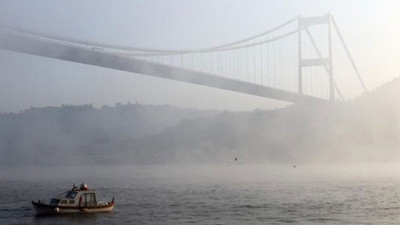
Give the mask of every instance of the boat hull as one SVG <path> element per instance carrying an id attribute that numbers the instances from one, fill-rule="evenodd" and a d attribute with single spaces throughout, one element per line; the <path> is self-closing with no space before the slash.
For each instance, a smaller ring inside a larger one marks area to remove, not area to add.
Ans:
<path id="1" fill-rule="evenodd" d="M 40 202 L 36 202 L 32 201 L 33 206 L 36 213 L 36 215 L 40 215 L 61 214 L 85 213 L 95 213 L 110 212 L 113 210 L 114 206 L 114 202 L 110 202 L 109 201 L 107 205 L 97 206 L 85 207 L 63 206 L 54 206 L 46 204 Z"/>

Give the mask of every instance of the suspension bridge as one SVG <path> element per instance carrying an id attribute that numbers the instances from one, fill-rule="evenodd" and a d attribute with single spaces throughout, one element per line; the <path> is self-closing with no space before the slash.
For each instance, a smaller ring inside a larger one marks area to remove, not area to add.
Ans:
<path id="1" fill-rule="evenodd" d="M 363 90 L 367 90 L 353 59 L 334 19 L 330 14 L 317 17 L 296 17 L 280 25 L 266 31 L 241 40 L 226 44 L 204 48 L 194 49 L 156 49 L 132 47 L 74 39 L 36 32 L 11 28 L 0 28 L 0 49 L 103 67 L 196 84 L 295 103 L 307 101 L 318 102 L 332 101 L 344 98 L 339 84 L 335 82 L 332 51 L 332 36 L 335 31 L 341 45 L 345 51 Z"/>

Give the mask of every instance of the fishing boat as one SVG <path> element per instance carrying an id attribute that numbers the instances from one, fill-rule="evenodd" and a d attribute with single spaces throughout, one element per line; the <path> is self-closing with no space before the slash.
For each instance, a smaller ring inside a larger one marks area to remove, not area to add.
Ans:
<path id="1" fill-rule="evenodd" d="M 83 183 L 78 187 L 74 185 L 72 189 L 61 194 L 51 199 L 50 202 L 45 202 L 40 200 L 32 202 L 36 215 L 51 214 L 58 214 L 81 213 L 88 213 L 111 212 L 115 206 L 114 197 L 111 202 L 103 201 L 98 201 L 96 197 L 96 193 L 94 189 L 89 189 L 85 183 Z"/>

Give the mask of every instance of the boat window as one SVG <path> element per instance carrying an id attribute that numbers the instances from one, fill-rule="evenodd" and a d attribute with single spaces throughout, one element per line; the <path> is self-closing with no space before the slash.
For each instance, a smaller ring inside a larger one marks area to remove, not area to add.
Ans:
<path id="1" fill-rule="evenodd" d="M 50 203 L 53 204 L 57 204 L 61 201 L 58 199 L 52 199 Z"/>
<path id="2" fill-rule="evenodd" d="M 65 197 L 68 198 L 75 198 L 76 194 L 75 192 L 70 191 L 66 193 Z"/>
<path id="3" fill-rule="evenodd" d="M 75 204 L 75 200 L 69 200 L 69 204 Z"/>
<path id="4" fill-rule="evenodd" d="M 67 200 L 63 200 L 59 203 L 62 204 L 67 204 Z"/>

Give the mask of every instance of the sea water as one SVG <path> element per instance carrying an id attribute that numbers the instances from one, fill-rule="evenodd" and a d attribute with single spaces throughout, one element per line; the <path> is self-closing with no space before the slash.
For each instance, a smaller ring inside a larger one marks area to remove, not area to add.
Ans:
<path id="1" fill-rule="evenodd" d="M 242 165 L 234 162 L 224 165 L 180 166 L 111 166 L 20 168 L 2 168 L 0 175 L 0 224 L 146 224 L 288 224 L 400 224 L 400 171 L 396 165 L 320 165 L 316 166 L 296 165 Z M 35 216 L 30 200 L 46 200 L 71 188 L 73 183 L 78 184 L 84 182 L 99 193 L 98 199 L 110 201 L 114 196 L 116 204 L 114 211 L 110 213 L 45 216 Z"/>

